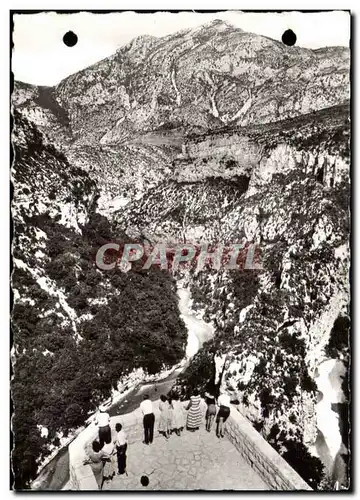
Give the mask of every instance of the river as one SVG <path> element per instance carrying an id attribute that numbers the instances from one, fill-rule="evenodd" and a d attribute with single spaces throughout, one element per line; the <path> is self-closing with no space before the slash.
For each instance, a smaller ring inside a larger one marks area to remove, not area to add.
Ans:
<path id="1" fill-rule="evenodd" d="M 186 357 L 183 364 L 164 379 L 157 382 L 147 383 L 140 383 L 134 389 L 128 393 L 108 410 L 110 416 L 120 415 L 131 412 L 139 406 L 145 392 L 148 394 L 151 400 L 155 400 L 159 398 L 161 394 L 165 394 L 169 392 L 179 374 L 186 369 L 190 360 L 198 351 L 205 342 L 211 339 L 214 333 L 213 327 L 197 317 L 191 309 L 191 295 L 188 288 L 183 288 L 182 283 L 178 281 L 178 288 L 179 306 L 180 314 L 188 330 L 188 337 L 186 349 Z M 69 482 L 69 462 L 68 445 L 60 450 L 58 454 L 44 467 L 39 475 L 33 483 L 32 489 L 37 490 L 59 490 L 66 489 Z"/>
<path id="2" fill-rule="evenodd" d="M 191 296 L 188 288 L 183 288 L 179 282 L 178 286 L 179 306 L 181 316 L 184 321 L 188 331 L 188 340 L 186 350 L 186 355 L 188 359 L 194 356 L 205 342 L 211 339 L 214 334 L 214 329 L 212 325 L 208 324 L 201 319 L 197 317 L 191 309 Z"/>

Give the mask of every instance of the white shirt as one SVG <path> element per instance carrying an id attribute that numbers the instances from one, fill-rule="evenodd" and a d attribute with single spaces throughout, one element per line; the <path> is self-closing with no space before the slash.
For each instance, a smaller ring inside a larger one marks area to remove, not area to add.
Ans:
<path id="1" fill-rule="evenodd" d="M 227 394 L 223 394 L 219 396 L 218 400 L 218 404 L 219 406 L 223 406 L 230 407 L 230 396 L 227 395 Z"/>
<path id="2" fill-rule="evenodd" d="M 99 427 L 104 427 L 108 425 L 110 420 L 109 414 L 105 412 L 100 412 L 97 417 L 97 422 Z"/>
<path id="3" fill-rule="evenodd" d="M 153 409 L 151 400 L 149 399 L 148 399 L 141 402 L 140 407 L 142 411 L 143 415 L 145 415 L 153 413 Z"/>
<path id="4" fill-rule="evenodd" d="M 103 452 L 110 456 L 113 453 L 114 449 L 114 444 L 115 443 L 111 442 L 107 444 L 106 443 L 103 445 L 102 450 Z"/>
<path id="5" fill-rule="evenodd" d="M 121 430 L 117 433 L 116 444 L 117 446 L 121 446 L 126 444 L 127 440 L 127 438 L 126 433 L 122 430 Z"/>

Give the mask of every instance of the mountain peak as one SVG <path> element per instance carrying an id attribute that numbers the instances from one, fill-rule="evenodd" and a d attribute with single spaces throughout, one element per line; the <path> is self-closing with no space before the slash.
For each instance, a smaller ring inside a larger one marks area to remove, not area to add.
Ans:
<path id="1" fill-rule="evenodd" d="M 208 23 L 206 23 L 201 27 L 206 28 L 216 28 L 221 30 L 230 29 L 236 29 L 240 31 L 244 31 L 241 29 L 236 27 L 232 24 L 224 20 L 218 19 L 216 19 L 211 21 Z"/>

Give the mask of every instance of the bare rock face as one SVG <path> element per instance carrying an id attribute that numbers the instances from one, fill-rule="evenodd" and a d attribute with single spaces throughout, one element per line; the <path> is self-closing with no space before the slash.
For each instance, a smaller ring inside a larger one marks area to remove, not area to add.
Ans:
<path id="1" fill-rule="evenodd" d="M 40 359 L 57 372 L 53 356 L 44 356 L 54 338 L 44 336 L 44 327 L 60 332 L 61 363 L 78 361 L 77 382 L 83 384 L 81 358 L 75 342 L 102 342 L 109 358 L 114 347 L 139 368 L 147 361 L 135 349 L 147 341 L 146 329 L 163 333 L 151 342 L 149 370 L 159 362 L 151 357 L 158 348 L 168 363 L 177 362 L 183 353 L 184 329 L 174 300 L 174 282 L 157 272 L 154 284 L 137 271 L 132 284 L 125 272 L 104 281 L 93 268 L 89 276 L 84 258 L 91 246 L 109 241 L 113 235 L 150 241 L 189 242 L 257 243 L 262 269 L 183 271 L 178 275 L 187 280 L 195 306 L 205 312 L 204 319 L 214 327 L 215 335 L 197 354 L 178 386 L 186 393 L 195 386 L 203 388 L 203 374 L 215 375 L 265 437 L 286 457 L 296 444 L 310 446 L 315 439 L 316 369 L 327 354 L 348 363 L 347 332 L 334 329 L 334 324 L 349 316 L 349 198 L 350 194 L 349 111 L 349 49 L 336 47 L 313 50 L 285 46 L 279 42 L 243 31 L 219 20 L 198 28 L 184 30 L 162 38 L 140 36 L 106 59 L 67 78 L 53 88 L 16 83 L 12 100 L 16 113 L 16 143 L 20 155 L 14 167 L 15 189 L 14 217 L 20 230 L 16 236 L 24 254 L 14 256 L 24 263 L 15 280 L 22 295 L 30 282 L 34 296 L 24 298 L 44 315 L 40 327 L 42 351 L 32 353 L 32 333 L 17 348 L 25 357 L 23 374 Z M 48 320 L 42 308 L 43 293 L 31 274 L 31 266 L 40 274 L 35 278 L 54 276 L 57 296 L 47 291 L 54 299 Z M 157 313 L 144 314 L 144 325 L 130 313 L 135 309 L 153 311 L 160 307 L 159 295 L 170 304 Z M 108 390 L 105 366 L 99 363 L 97 397 Z M 39 413 L 53 434 L 59 418 L 44 410 Z M 40 406 L 54 409 L 55 392 L 49 387 L 49 396 L 41 396 Z M 73 347 L 71 357 L 62 352 L 65 333 Z M 70 402 L 74 392 L 70 380 L 61 389 Z M 91 388 L 85 384 L 83 406 L 89 405 Z M 111 366 L 112 380 L 119 376 L 115 361 Z M 26 303 L 17 315 L 30 314 Z M 124 361 L 120 374 L 132 368 Z M 78 254 L 82 257 L 80 270 L 76 265 Z M 29 141 L 42 146 L 29 149 Z M 28 417 L 33 427 L 36 415 Z"/>
<path id="2" fill-rule="evenodd" d="M 101 179 L 100 193 L 106 205 L 112 198 L 120 197 L 123 184 L 129 192 L 125 198 L 133 198 L 143 175 L 138 175 L 135 181 L 136 189 L 131 188 L 134 167 L 141 162 L 146 170 L 156 170 L 158 180 L 162 182 L 165 169 L 180 152 L 181 141 L 190 131 L 198 132 L 225 127 L 244 126 L 278 121 L 346 102 L 349 98 L 349 49 L 338 47 L 313 50 L 285 46 L 278 41 L 243 31 L 219 20 L 194 29 L 187 29 L 162 38 L 139 36 L 111 56 L 65 79 L 53 88 L 17 83 L 13 97 L 14 106 L 51 138 L 52 143 L 69 153 L 75 163 L 81 155 L 81 165 L 91 171 L 94 179 Z M 232 152 L 231 158 L 238 158 L 235 145 L 229 148 L 225 138 L 222 149 Z M 143 132 L 156 131 L 151 138 Z M 123 172 L 115 165 L 124 164 Z"/>
<path id="3" fill-rule="evenodd" d="M 224 124 L 241 125 L 274 121 L 306 113 L 346 101 L 349 97 L 349 56 L 347 48 L 335 48 L 312 50 L 286 47 L 281 43 L 255 34 L 247 33 L 224 22 L 214 22 L 199 28 L 183 31 L 163 38 L 139 37 L 120 49 L 112 56 L 65 79 L 52 90 L 54 105 L 46 107 L 47 103 L 35 96 L 38 90 L 32 86 L 23 86 L 15 97 L 18 106 L 25 106 L 29 100 L 38 107 L 47 109 L 56 115 L 56 108 L 65 110 L 68 116 L 73 139 L 76 143 L 88 144 L 95 140 L 103 145 L 129 141 L 133 132 L 158 129 L 161 125 L 191 127 L 215 128 Z M 33 119 L 45 125 L 43 118 L 34 115 Z"/>

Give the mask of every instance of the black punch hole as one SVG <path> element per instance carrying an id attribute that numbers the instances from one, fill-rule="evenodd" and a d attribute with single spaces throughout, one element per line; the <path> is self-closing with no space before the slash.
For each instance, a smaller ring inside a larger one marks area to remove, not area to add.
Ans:
<path id="1" fill-rule="evenodd" d="M 140 481 L 143 487 L 144 485 L 145 487 L 149 485 L 149 480 L 148 476 L 144 475 L 142 476 L 141 477 Z"/>
<path id="2" fill-rule="evenodd" d="M 295 33 L 290 29 L 289 29 L 285 31 L 282 36 L 282 41 L 285 45 L 290 46 L 291 46 L 295 45 L 297 38 Z"/>
<path id="3" fill-rule="evenodd" d="M 63 41 L 66 46 L 71 47 L 75 46 L 78 40 L 78 38 L 76 34 L 72 31 L 68 31 L 63 37 Z"/>

